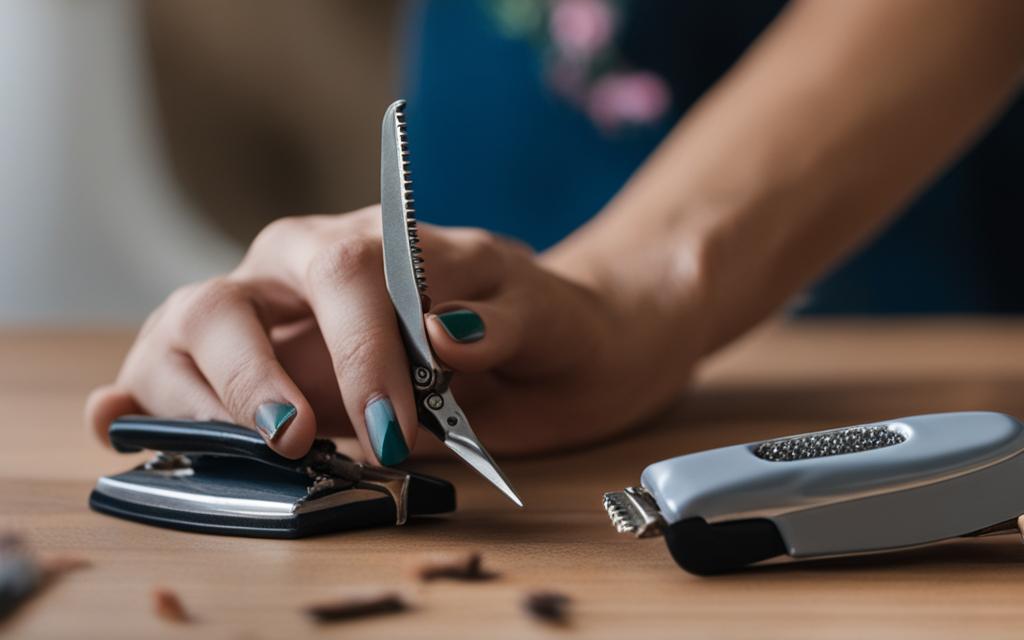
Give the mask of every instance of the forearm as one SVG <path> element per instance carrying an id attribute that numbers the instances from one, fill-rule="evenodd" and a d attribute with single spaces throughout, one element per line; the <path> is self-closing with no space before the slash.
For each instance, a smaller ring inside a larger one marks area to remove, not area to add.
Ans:
<path id="1" fill-rule="evenodd" d="M 553 266 L 635 298 L 629 303 L 650 306 L 669 330 L 679 314 L 696 312 L 701 319 L 688 347 L 706 354 L 751 326 L 863 241 L 973 139 L 1014 93 L 1024 68 L 1024 4 L 1005 0 L 958 2 L 872 0 L 846 3 L 805 1 L 790 7 L 718 86 L 698 104 L 600 215 L 543 258 Z"/>

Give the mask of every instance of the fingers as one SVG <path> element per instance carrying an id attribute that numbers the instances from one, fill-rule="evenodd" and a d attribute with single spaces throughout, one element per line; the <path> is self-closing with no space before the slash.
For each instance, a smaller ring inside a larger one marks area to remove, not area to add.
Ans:
<path id="1" fill-rule="evenodd" d="M 276 328 L 270 334 L 277 358 L 286 372 L 300 389 L 307 400 L 314 407 L 318 436 L 350 436 L 351 442 L 356 442 L 351 424 L 346 413 L 337 382 L 334 377 L 331 357 L 315 319 L 311 317 L 297 325 Z"/>
<path id="2" fill-rule="evenodd" d="M 135 401 L 131 393 L 114 385 L 106 385 L 93 390 L 87 398 L 84 411 L 86 427 L 91 431 L 105 444 L 109 444 L 107 433 L 110 423 L 119 416 L 142 413 L 141 409 Z"/>
<path id="3" fill-rule="evenodd" d="M 536 376 L 562 371 L 596 355 L 600 343 L 613 339 L 613 334 L 601 322 L 602 314 L 596 312 L 594 302 L 572 285 L 566 284 L 530 265 L 531 270 L 517 279 L 494 298 L 484 301 L 452 301 L 436 306 L 426 318 L 427 332 L 435 353 L 447 365 L 456 371 L 477 372 L 493 370 L 512 376 Z"/>
<path id="4" fill-rule="evenodd" d="M 507 262 L 506 256 L 512 243 L 480 229 L 470 228 L 447 228 L 442 231 L 429 225 L 423 225 L 420 235 L 428 286 L 428 294 L 436 301 L 459 299 L 483 299 L 492 296 L 501 286 L 506 276 Z"/>
<path id="5" fill-rule="evenodd" d="M 231 417 L 188 356 L 178 353 L 163 353 L 152 355 L 135 350 L 129 357 L 118 383 L 98 388 L 91 393 L 86 403 L 85 413 L 86 425 L 106 444 L 109 425 L 119 416 L 134 414 L 146 414 L 177 418 L 230 421 Z M 152 371 L 154 363 L 160 365 L 158 374 Z"/>
<path id="6" fill-rule="evenodd" d="M 269 225 L 257 236 L 236 274 L 246 278 L 273 278 L 286 280 L 294 291 L 306 290 L 311 260 L 322 252 L 329 252 L 339 245 L 381 245 L 381 212 L 379 206 L 372 206 L 341 216 L 309 216 L 280 219 Z M 442 228 L 420 222 L 419 232 L 431 295 L 435 300 L 486 298 L 500 286 L 506 271 L 505 254 L 530 254 L 530 249 L 521 243 L 474 228 Z M 372 268 L 380 268 L 380 263 L 374 263 Z M 310 249 L 320 247 L 320 252 Z"/>
<path id="7" fill-rule="evenodd" d="M 379 242 L 370 237 L 336 244 L 320 252 L 310 265 L 307 274 L 308 296 L 332 360 L 335 374 L 346 412 L 365 451 L 384 465 L 398 464 L 407 457 L 416 440 L 418 420 L 413 398 L 409 365 L 393 307 L 384 282 L 382 254 Z"/>
<path id="8" fill-rule="evenodd" d="M 407 456 L 417 437 L 418 420 L 413 398 L 408 359 L 383 276 L 379 206 L 346 215 L 346 233 L 340 236 L 338 219 L 314 217 L 276 223 L 255 242 L 241 272 L 247 277 L 266 277 L 285 266 L 291 286 L 302 291 L 315 316 L 330 356 L 345 412 L 367 454 L 385 464 L 395 464 Z M 454 295 L 474 297 L 496 290 L 503 278 L 505 266 L 499 241 L 485 231 L 466 229 L 440 231 L 423 224 L 421 235 L 431 295 L 439 300 Z M 309 248 L 313 244 L 321 247 L 311 258 Z"/>
<path id="9" fill-rule="evenodd" d="M 523 338 L 522 317 L 509 307 L 498 302 L 470 302 L 454 301 L 440 306 L 426 317 L 428 336 L 437 356 L 448 366 L 457 371 L 470 372 L 480 372 L 496 368 L 512 358 L 520 348 Z"/>
<path id="10" fill-rule="evenodd" d="M 147 324 L 117 386 L 98 390 L 87 406 L 87 423 L 102 433 L 117 414 L 142 411 L 165 416 L 227 420 L 257 428 L 276 451 L 292 458 L 305 454 L 317 432 L 317 420 L 309 401 L 315 398 L 320 406 L 343 406 L 343 412 L 325 413 L 333 426 L 350 422 L 366 454 L 387 465 L 402 461 L 413 447 L 418 429 L 408 359 L 384 280 L 378 207 L 346 216 L 312 217 L 275 223 L 261 234 L 233 275 L 178 292 Z M 514 361 L 530 341 L 525 337 L 530 322 L 504 290 L 511 257 L 527 251 L 485 232 L 471 229 L 441 230 L 424 225 L 423 244 L 432 296 L 437 300 L 487 300 L 446 305 L 426 322 L 441 359 L 460 370 L 482 370 Z M 279 360 L 274 344 L 281 348 L 280 328 L 314 319 L 315 352 L 328 355 L 337 386 L 332 390 L 325 384 L 332 376 L 300 372 L 321 371 L 308 358 Z"/>
<path id="11" fill-rule="evenodd" d="M 136 402 L 142 413 L 172 418 L 231 421 L 231 416 L 188 355 L 177 352 L 152 351 L 152 355 L 138 355 L 131 358 L 119 382 L 122 389 L 131 389 Z"/>
<path id="12" fill-rule="evenodd" d="M 176 328 L 171 343 L 174 348 L 189 355 L 233 422 L 253 427 L 261 433 L 272 448 L 286 457 L 299 458 L 308 451 L 316 434 L 316 420 L 310 405 L 276 359 L 263 319 L 256 313 L 260 293 L 258 287 L 222 280 L 214 280 L 196 289 L 174 323 Z M 160 406 L 159 415 L 173 415 L 169 407 Z M 154 398 L 168 393 L 165 387 L 160 393 L 154 392 Z"/>

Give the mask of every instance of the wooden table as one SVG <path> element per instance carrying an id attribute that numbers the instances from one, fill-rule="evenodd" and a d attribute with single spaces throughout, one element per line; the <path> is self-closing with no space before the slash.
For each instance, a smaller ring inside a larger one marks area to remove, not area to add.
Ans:
<path id="1" fill-rule="evenodd" d="M 517 513 L 460 465 L 434 464 L 424 470 L 452 479 L 459 486 L 461 507 L 454 516 L 402 528 L 354 532 L 302 541 L 269 541 L 178 533 L 90 513 L 85 499 L 97 475 L 124 469 L 133 461 L 99 448 L 80 426 L 80 409 L 87 388 L 112 376 L 130 338 L 127 333 L 7 332 L 0 334 L 0 410 L 3 417 L 3 443 L 0 447 L 0 529 L 21 530 L 43 554 L 72 553 L 91 560 L 93 567 L 65 577 L 13 617 L 0 631 L 21 637 L 135 638 L 156 636 L 246 638 L 301 637 L 638 637 L 923 638 L 1020 637 L 1024 623 L 1024 548 L 1013 537 L 957 542 L 893 555 L 766 568 L 715 578 L 697 578 L 677 569 L 660 539 L 639 541 L 614 533 L 599 502 L 603 491 L 635 484 L 645 464 L 674 454 L 794 432 L 922 412 L 986 408 L 1024 415 L 1024 321 L 954 319 L 923 321 L 837 321 L 768 326 L 723 353 L 702 369 L 692 393 L 648 428 L 620 442 L 565 457 L 506 463 L 529 507 Z M 418 606 L 408 613 L 319 627 L 304 618 L 299 607 L 353 583 L 409 586 Z M 422 551 L 479 549 L 502 578 L 488 583 L 435 583 L 419 588 L 406 578 L 408 566 Z M 524 592 L 541 586 L 563 591 L 574 598 L 574 622 L 566 629 L 548 628 L 522 615 L 520 604 Z M 157 585 L 175 588 L 198 621 L 180 627 L 153 617 L 149 592 Z"/>

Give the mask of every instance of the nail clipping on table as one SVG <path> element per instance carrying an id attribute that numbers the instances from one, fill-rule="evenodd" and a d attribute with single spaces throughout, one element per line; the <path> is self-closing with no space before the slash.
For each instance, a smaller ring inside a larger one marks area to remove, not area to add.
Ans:
<path id="1" fill-rule="evenodd" d="M 524 609 L 532 616 L 546 623 L 558 625 L 567 625 L 569 621 L 569 609 L 571 602 L 569 596 L 559 592 L 545 590 L 528 593 L 523 602 Z"/>
<path id="2" fill-rule="evenodd" d="M 479 551 L 431 554 L 422 558 L 413 568 L 413 574 L 418 580 L 426 582 L 441 579 L 451 579 L 469 581 L 482 581 L 496 578 L 500 575 L 496 572 L 483 570 L 482 561 L 482 556 Z"/>
<path id="3" fill-rule="evenodd" d="M 57 579 L 68 573 L 91 566 L 90 561 L 73 556 L 51 556 L 39 560 L 20 536 L 12 533 L 0 533 L 0 622 L 33 596 Z"/>
<path id="4" fill-rule="evenodd" d="M 185 608 L 180 598 L 176 592 L 167 588 L 157 587 L 152 592 L 153 609 L 156 616 L 169 622 L 176 623 L 186 623 L 192 621 L 192 617 Z"/>
<path id="5" fill-rule="evenodd" d="M 397 590 L 377 590 L 355 591 L 339 595 L 334 599 L 321 602 L 305 607 L 304 612 L 315 621 L 321 623 L 335 622 L 382 614 L 397 613 L 408 610 L 410 606 L 406 597 Z"/>

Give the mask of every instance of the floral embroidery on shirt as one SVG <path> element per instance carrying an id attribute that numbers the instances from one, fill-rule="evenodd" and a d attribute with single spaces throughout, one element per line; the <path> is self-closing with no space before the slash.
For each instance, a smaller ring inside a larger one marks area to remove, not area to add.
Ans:
<path id="1" fill-rule="evenodd" d="M 498 28 L 505 36 L 526 39 L 543 52 L 546 79 L 552 90 L 585 112 L 603 131 L 611 133 L 626 127 L 650 125 L 659 122 L 671 105 L 671 91 L 665 79 L 653 72 L 636 68 L 627 61 L 616 41 L 628 4 L 623 0 L 482 0 L 483 5 L 493 18 Z"/>

